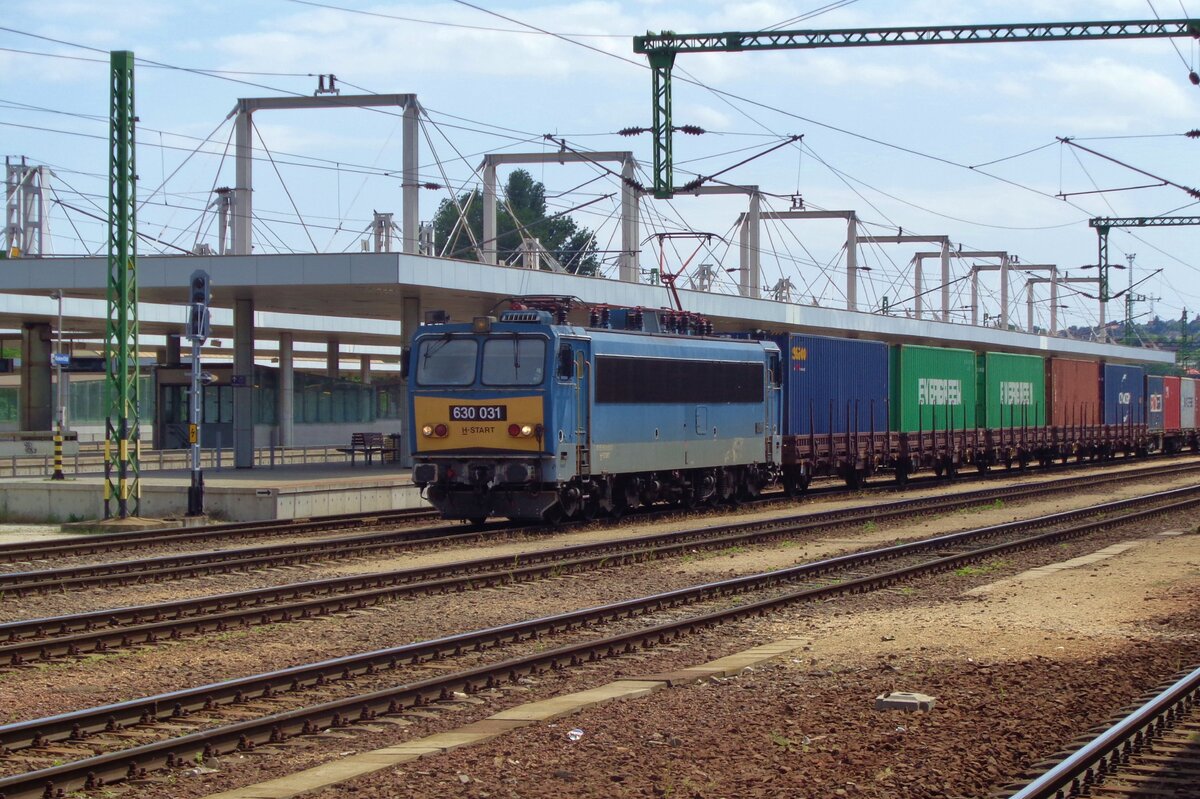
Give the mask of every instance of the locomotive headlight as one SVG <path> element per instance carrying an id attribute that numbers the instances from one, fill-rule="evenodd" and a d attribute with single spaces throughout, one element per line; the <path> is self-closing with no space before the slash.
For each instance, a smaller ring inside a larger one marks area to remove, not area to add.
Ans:
<path id="1" fill-rule="evenodd" d="M 422 429 L 422 434 L 427 437 L 431 437 L 434 431 L 432 425 L 425 425 Z"/>
<path id="2" fill-rule="evenodd" d="M 524 437 L 528 437 L 532 435 L 533 429 L 530 425 L 525 425 L 521 427 L 520 433 Z"/>

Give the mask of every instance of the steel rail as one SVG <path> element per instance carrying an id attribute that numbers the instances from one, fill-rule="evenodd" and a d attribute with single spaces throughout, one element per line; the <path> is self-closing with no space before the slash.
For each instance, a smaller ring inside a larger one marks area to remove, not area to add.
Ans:
<path id="1" fill-rule="evenodd" d="M 1012 795 L 1009 799 L 1050 799 L 1083 795 L 1087 789 L 1100 783 L 1132 755 L 1138 753 L 1165 727 L 1169 726 L 1181 709 L 1200 703 L 1200 668 L 1197 668 L 1042 775 Z"/>
<path id="2" fill-rule="evenodd" d="M 339 727 L 451 697 L 453 691 L 474 692 L 517 680 L 521 675 L 566 667 L 670 641 L 697 629 L 766 612 L 797 601 L 866 591 L 888 586 L 920 574 L 943 572 L 977 560 L 1075 537 L 1106 527 L 1125 524 L 1200 505 L 1199 486 L 1098 505 L 1114 512 L 1150 502 L 1169 500 L 1170 504 L 1077 525 L 826 586 L 802 589 L 695 616 L 369 693 L 279 713 L 0 779 L 0 795 L 8 799 L 31 799 L 77 788 L 91 789 L 152 770 L 186 764 L 197 756 L 210 757 L 332 727 Z M 865 562 L 863 553 L 765 574 L 742 577 L 554 616 L 314 664 L 265 674 L 137 700 L 0 727 L 0 741 L 11 749 L 23 739 L 34 744 L 83 736 L 95 723 L 116 731 L 130 718 L 145 725 L 161 718 L 183 717 L 196 703 L 201 710 L 234 701 L 239 703 L 312 684 L 324 674 L 368 673 L 376 662 L 390 667 L 513 641 L 519 641 L 604 620 L 628 618 L 642 611 L 678 606 L 715 593 L 736 594 Z M 876 551 L 876 559 L 893 559 L 918 546 L 962 544 L 981 531 L 970 531 Z M 1053 518 L 1067 522 L 1080 511 L 1070 511 L 1029 520 L 1038 527 L 1053 523 Z M 233 699 L 218 700 L 233 690 Z"/>
<path id="3" fill-rule="evenodd" d="M 828 511 L 738 524 L 714 526 L 568 546 L 510 556 L 493 556 L 430 566 L 319 580 L 170 602 L 0 624 L 0 663 L 11 666 L 62 656 L 75 656 L 144 644 L 208 632 L 223 632 L 231 627 L 279 623 L 360 609 L 385 601 L 412 595 L 457 592 L 538 579 L 560 573 L 575 573 L 675 555 L 699 547 L 710 549 L 756 543 L 803 532 L 912 515 L 911 500 L 846 511 Z M 1024 499 L 1063 489 L 1059 485 L 1006 486 L 1003 498 Z M 945 499 L 936 509 L 941 513 L 977 506 L 983 499 L 975 492 Z M 1095 475 L 1093 484 L 1121 479 L 1114 475 Z"/>
<path id="4" fill-rule="evenodd" d="M 924 552 L 940 552 L 977 541 L 1058 525 L 1077 526 L 1046 534 L 1069 537 L 1105 527 L 1200 504 L 1200 485 L 1016 521 L 862 552 L 848 554 L 772 572 L 737 577 L 572 612 L 307 664 L 169 693 L 39 719 L 0 725 L 0 747 L 10 750 L 148 722 L 220 705 L 243 701 L 375 671 L 511 641 L 519 641 L 548 632 L 576 628 L 590 622 L 626 618 L 639 612 L 690 603 L 717 594 L 739 593 L 821 576 L 839 569 L 854 568 Z M 1079 522 L 1098 513 L 1117 513 L 1153 502 L 1175 503 L 1117 517 Z"/>
<path id="5" fill-rule="evenodd" d="M 330 538 L 315 541 L 241 548 L 22 572 L 0 573 L 0 592 L 22 596 L 28 594 L 192 577 L 215 572 L 241 571 L 279 565 L 310 564 L 315 556 L 325 559 L 341 559 L 423 544 L 461 543 L 498 537 L 511 537 L 542 528 L 499 528 L 461 533 L 458 525 L 443 526 Z M 1200 469 L 1200 463 L 1172 465 L 1115 474 L 1100 474 L 1079 478 L 1066 477 L 1037 484 L 1075 489 L 1083 485 L 1150 476 L 1161 476 Z M 1008 486 L 963 493 L 957 496 L 972 494 L 981 498 L 1003 498 L 1015 488 Z M 945 502 L 940 496 L 896 501 L 915 509 Z M 882 503 L 874 507 L 887 509 L 890 503 Z M 853 509 L 831 513 L 853 513 Z"/>
<path id="6" fill-rule="evenodd" d="M 211 524 L 200 527 L 160 529 L 112 533 L 79 535 L 34 545 L 27 542 L 0 543 L 0 562 L 44 559 L 166 544 L 175 544 L 191 541 L 219 541 L 225 538 L 251 538 L 319 532 L 331 528 L 385 524 L 424 518 L 436 518 L 437 513 L 426 508 L 415 508 L 370 512 L 361 512 L 295 519 Z"/>
<path id="7" fill-rule="evenodd" d="M 0 563 L 42 560 L 50 558 L 90 554 L 123 549 L 184 543 L 188 541 L 221 540 L 227 538 L 256 538 L 302 534 L 353 526 L 381 525 L 421 518 L 436 518 L 436 512 L 422 508 L 364 512 L 280 520 L 240 522 L 204 526 L 200 528 L 179 528 L 74 536 L 56 541 L 33 545 L 27 542 L 0 543 Z M 866 491 L 887 493 L 942 484 L 944 479 L 930 475 L 910 479 L 905 487 L 890 483 L 876 483 L 854 491 L 838 486 L 824 486 L 808 490 L 805 495 L 810 497 Z M 959 475 L 958 480 L 963 481 L 994 479 L 1008 472 L 994 472 L 987 475 Z M 1060 465 L 1055 468 L 1096 468 L 1096 462 L 1083 461 Z M 779 501 L 785 498 L 773 493 L 762 497 L 766 501 Z M 1167 467 L 1155 466 L 1148 469 L 1139 469 L 1134 472 L 1148 472 Z M 661 512 L 678 512 L 678 508 L 662 507 Z"/>

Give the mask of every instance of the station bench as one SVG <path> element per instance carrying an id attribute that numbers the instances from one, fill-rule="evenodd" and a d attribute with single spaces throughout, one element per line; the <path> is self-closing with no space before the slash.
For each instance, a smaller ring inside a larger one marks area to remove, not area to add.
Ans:
<path id="1" fill-rule="evenodd" d="M 357 455 L 363 455 L 366 464 L 370 465 L 373 461 L 376 454 L 382 455 L 395 451 L 385 445 L 383 434 L 378 432 L 357 432 L 352 434 L 350 447 L 338 448 L 338 451 L 350 455 L 352 468 L 355 464 Z"/>

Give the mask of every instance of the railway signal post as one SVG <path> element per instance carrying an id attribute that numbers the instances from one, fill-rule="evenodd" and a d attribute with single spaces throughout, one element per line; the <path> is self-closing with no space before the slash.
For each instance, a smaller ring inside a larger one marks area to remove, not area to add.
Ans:
<path id="1" fill-rule="evenodd" d="M 201 392 L 204 381 L 201 371 L 201 348 L 210 333 L 210 317 L 209 306 L 210 294 L 208 273 L 203 270 L 196 270 L 191 274 L 189 292 L 189 312 L 187 336 L 192 345 L 188 438 L 190 449 L 191 482 L 189 487 L 187 516 L 195 517 L 204 515 L 203 488 L 203 476 L 200 460 L 200 426 L 202 409 Z"/>

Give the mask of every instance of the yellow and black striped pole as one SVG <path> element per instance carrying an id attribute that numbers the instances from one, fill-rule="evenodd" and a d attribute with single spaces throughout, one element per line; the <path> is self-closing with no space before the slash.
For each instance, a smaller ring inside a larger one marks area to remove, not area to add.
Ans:
<path id="1" fill-rule="evenodd" d="M 63 432 L 61 419 L 56 427 L 53 439 L 54 445 L 54 471 L 51 480 L 65 480 L 63 468 Z"/>

